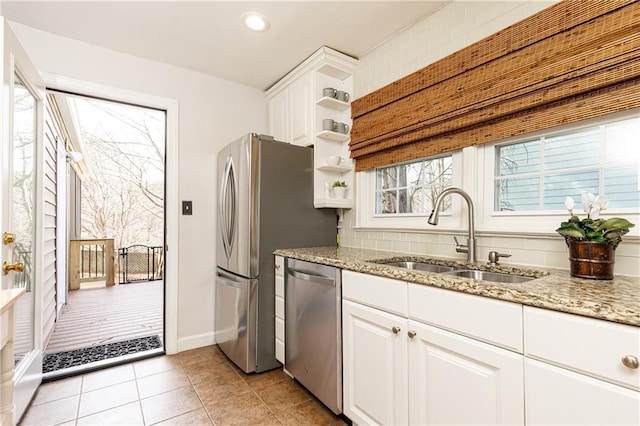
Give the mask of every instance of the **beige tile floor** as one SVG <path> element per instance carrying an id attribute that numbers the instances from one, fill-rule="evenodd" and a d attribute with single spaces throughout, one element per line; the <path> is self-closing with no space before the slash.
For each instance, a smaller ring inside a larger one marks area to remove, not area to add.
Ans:
<path id="1" fill-rule="evenodd" d="M 245 374 L 228 361 L 215 345 L 167 356 L 158 357 L 52 382 L 41 385 L 20 425 L 154 425 L 304 425 L 321 424 L 340 425 L 344 423 L 313 397 L 309 392 L 279 369 L 260 374 Z"/>

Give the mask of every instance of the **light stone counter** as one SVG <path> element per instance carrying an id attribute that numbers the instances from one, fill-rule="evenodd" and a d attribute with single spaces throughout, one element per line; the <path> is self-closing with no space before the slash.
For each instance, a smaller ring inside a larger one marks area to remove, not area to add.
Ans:
<path id="1" fill-rule="evenodd" d="M 636 326 L 640 326 L 640 277 L 616 277 L 612 280 L 590 280 L 571 277 L 568 271 L 507 265 L 489 266 L 486 261 L 473 264 L 449 259 L 413 255 L 375 250 L 340 247 L 318 247 L 314 248 L 279 249 L 273 253 L 277 255 L 333 266 L 348 270 L 477 295 L 543 308 Z M 536 277 L 536 279 L 523 283 L 498 283 L 468 279 L 435 273 L 412 270 L 375 263 L 380 261 L 418 261 L 465 268 L 508 273 Z"/>

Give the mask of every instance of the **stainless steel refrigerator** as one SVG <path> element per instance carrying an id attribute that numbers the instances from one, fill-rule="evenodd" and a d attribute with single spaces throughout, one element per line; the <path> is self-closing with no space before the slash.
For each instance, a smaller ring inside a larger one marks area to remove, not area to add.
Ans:
<path id="1" fill-rule="evenodd" d="M 336 241 L 336 214 L 334 209 L 316 209 L 313 205 L 313 149 L 276 141 L 265 135 L 249 134 L 219 150 L 217 162 L 218 224 L 216 247 L 217 264 L 215 286 L 215 338 L 218 345 L 231 360 L 245 372 L 263 372 L 281 365 L 275 358 L 275 292 L 273 251 L 277 248 L 287 248 L 334 245 Z"/>

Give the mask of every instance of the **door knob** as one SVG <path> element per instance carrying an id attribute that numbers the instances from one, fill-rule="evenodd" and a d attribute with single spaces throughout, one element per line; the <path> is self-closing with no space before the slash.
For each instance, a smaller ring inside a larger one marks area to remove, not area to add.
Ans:
<path id="1" fill-rule="evenodd" d="M 392 331 L 395 335 L 396 334 L 400 333 L 401 329 L 401 328 L 397 326 L 393 326 L 395 327 L 392 327 Z"/>
<path id="2" fill-rule="evenodd" d="M 24 264 L 20 262 L 14 264 L 10 264 L 5 261 L 3 263 L 3 271 L 4 275 L 6 275 L 11 271 L 22 272 L 24 269 Z"/>
<path id="3" fill-rule="evenodd" d="M 413 339 L 417 334 L 414 330 L 409 330 L 407 333 L 409 338 Z"/>
<path id="4" fill-rule="evenodd" d="M 4 232 L 3 235 L 3 244 L 6 245 L 10 244 L 15 242 L 15 235 L 14 233 Z"/>

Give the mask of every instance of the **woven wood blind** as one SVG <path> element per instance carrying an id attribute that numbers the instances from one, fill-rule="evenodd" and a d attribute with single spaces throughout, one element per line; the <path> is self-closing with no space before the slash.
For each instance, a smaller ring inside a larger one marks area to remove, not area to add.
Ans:
<path id="1" fill-rule="evenodd" d="M 352 127 L 350 149 L 358 171 L 437 154 L 599 116 L 640 106 L 640 2 L 628 0 L 588 1 L 566 0 L 374 92 L 352 102 Z"/>

